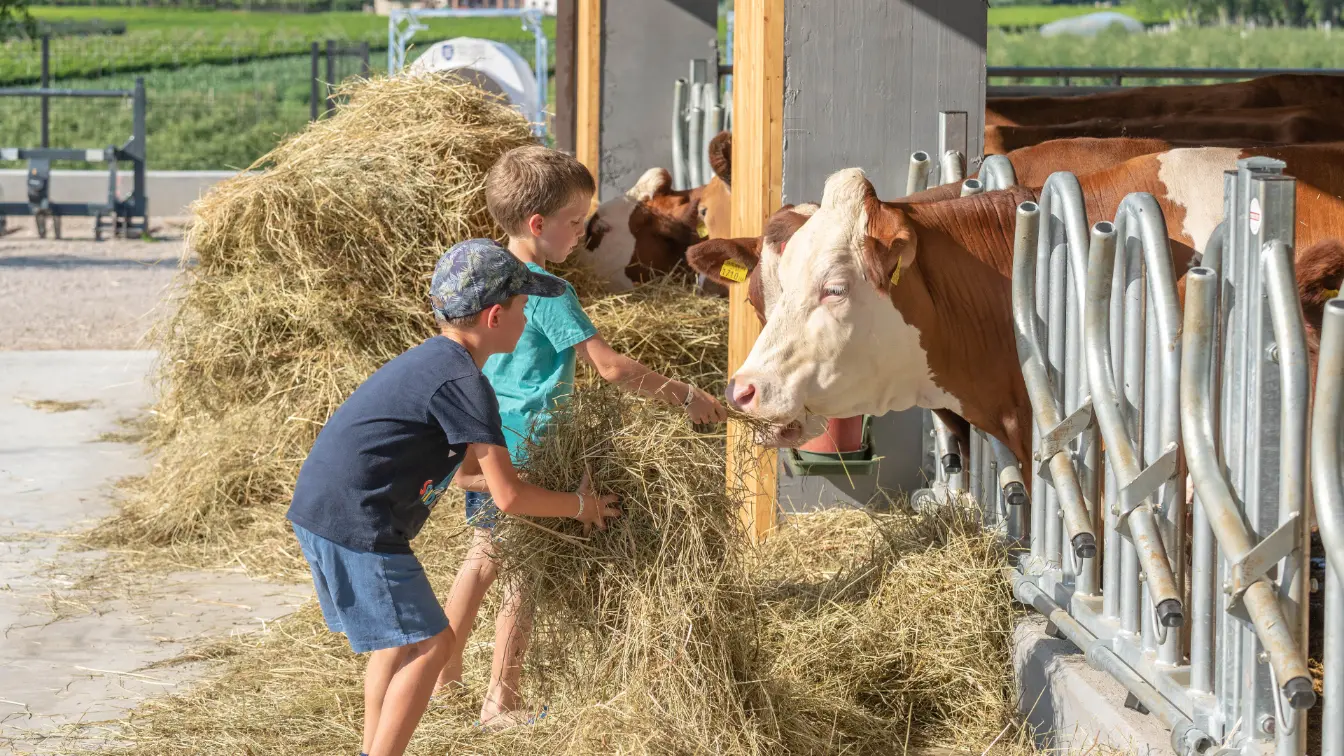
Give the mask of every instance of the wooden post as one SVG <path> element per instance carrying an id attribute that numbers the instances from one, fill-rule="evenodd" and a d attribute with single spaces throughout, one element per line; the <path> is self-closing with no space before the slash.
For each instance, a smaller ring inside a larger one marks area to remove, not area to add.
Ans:
<path id="1" fill-rule="evenodd" d="M 600 184 L 600 116 L 601 106 L 602 0 L 577 0 L 577 36 L 575 70 L 575 87 L 576 99 L 574 145 L 575 157 L 588 168 L 595 180 Z M 598 200 L 595 193 L 594 204 Z"/>
<path id="2" fill-rule="evenodd" d="M 733 179 L 731 230 L 733 237 L 761 236 L 765 219 L 781 205 L 783 170 L 784 0 L 738 0 L 735 13 L 732 151 Z M 743 516 L 753 542 L 759 542 L 775 526 L 777 501 L 777 452 L 738 441 L 751 432 L 738 423 L 728 423 L 727 477 L 730 489 L 740 482 L 747 488 Z M 761 329 L 758 318 L 747 299 L 746 284 L 731 284 L 729 298 L 729 375 L 736 371 L 744 361 Z"/>
<path id="3" fill-rule="evenodd" d="M 555 65 L 555 102 L 552 126 L 556 148 L 571 153 L 575 150 L 576 64 L 577 24 L 577 0 L 558 0 L 556 8 Z"/>

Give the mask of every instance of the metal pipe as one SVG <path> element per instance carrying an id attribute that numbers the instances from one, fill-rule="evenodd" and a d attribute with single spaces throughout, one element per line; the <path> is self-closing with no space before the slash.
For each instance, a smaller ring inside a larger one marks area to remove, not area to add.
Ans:
<path id="1" fill-rule="evenodd" d="M 704 146 L 697 158 L 699 160 L 702 183 L 707 183 L 714 175 L 709 159 L 708 150 L 709 141 L 718 133 L 718 125 L 721 121 L 721 111 L 718 106 L 717 89 L 717 82 L 703 84 L 702 91 L 703 102 L 702 104 L 704 123 L 702 127 L 702 142 Z M 719 118 L 716 121 L 715 110 L 719 110 Z"/>
<path id="2" fill-rule="evenodd" d="M 0 88 L 0 96 L 31 97 L 59 97 L 82 98 L 129 98 L 134 96 L 134 90 L 99 90 L 48 88 L 39 87 L 37 88 Z"/>
<path id="3" fill-rule="evenodd" d="M 1100 222 L 1093 226 L 1085 317 L 1088 372 L 1095 413 L 1105 441 L 1108 464 L 1114 468 L 1122 489 L 1132 484 L 1142 471 L 1136 452 L 1127 429 L 1118 390 L 1113 379 L 1110 337 L 1109 310 L 1116 245 L 1116 229 L 1111 223 Z M 1157 612 L 1158 621 L 1165 627 L 1179 627 L 1184 621 L 1181 593 L 1166 553 L 1150 497 L 1126 513 L 1119 502 L 1111 502 L 1113 514 L 1127 522 L 1138 560 L 1147 577 L 1146 583 Z"/>
<path id="4" fill-rule="evenodd" d="M 984 185 L 979 179 L 971 178 L 962 182 L 961 197 L 973 196 L 983 193 L 984 189 Z"/>
<path id="5" fill-rule="evenodd" d="M 969 492 L 972 498 L 981 503 L 985 502 L 982 469 L 985 454 L 984 445 L 984 437 L 978 429 L 971 427 L 970 431 L 969 468 Z"/>
<path id="6" fill-rule="evenodd" d="M 1025 202 L 1018 206 L 1015 234 L 1015 245 L 1012 284 L 1012 299 L 1017 347 L 1037 427 L 1043 431 L 1055 428 L 1062 419 L 1051 391 L 1049 379 L 1036 336 L 1034 283 L 1036 262 L 1034 251 L 1038 247 L 1040 209 L 1034 202 Z M 1077 558 L 1090 558 L 1096 555 L 1096 538 L 1082 501 L 1078 483 L 1068 451 L 1058 451 L 1048 461 L 1049 474 L 1061 498 L 1061 505 L 1074 554 Z"/>
<path id="7" fill-rule="evenodd" d="M 1186 351 L 1182 375 L 1182 429 L 1189 468 L 1212 528 L 1226 559 L 1233 565 L 1240 564 L 1254 545 L 1216 455 L 1209 402 L 1207 377 L 1212 361 L 1216 275 L 1211 269 L 1199 267 L 1188 272 L 1183 342 Z M 1281 606 L 1274 586 L 1264 576 L 1257 576 L 1245 590 L 1242 599 L 1255 627 L 1256 633 L 1269 656 L 1271 666 L 1291 707 L 1298 710 L 1309 708 L 1315 699 L 1306 667 Z"/>
<path id="8" fill-rule="evenodd" d="M 1109 641 L 1098 639 L 1029 578 L 1009 568 L 1007 572 L 1016 598 L 1041 614 L 1084 654 L 1090 666 L 1106 673 L 1118 682 L 1171 731 L 1172 747 L 1183 756 L 1192 756 L 1205 753 L 1214 745 L 1213 739 L 1199 728 L 1109 648 Z"/>
<path id="9" fill-rule="evenodd" d="M 930 157 L 926 152 L 916 151 L 911 154 L 906 189 L 907 196 L 923 191 L 927 189 L 930 166 Z"/>
<path id="10" fill-rule="evenodd" d="M 674 96 L 672 122 L 672 164 L 673 188 L 678 191 L 687 189 L 687 177 L 686 155 L 687 147 L 686 122 L 687 80 L 679 77 L 673 84 Z"/>
<path id="11" fill-rule="evenodd" d="M 978 177 L 983 182 L 985 191 L 994 191 L 1009 188 L 1016 185 L 1017 181 L 1014 168 L 1010 160 L 1004 155 L 991 155 L 984 157 Z"/>
<path id="12" fill-rule="evenodd" d="M 704 83 L 699 82 L 691 82 L 689 89 L 687 116 L 687 154 L 686 158 L 688 188 L 701 187 L 705 182 L 701 172 L 701 156 L 707 151 L 703 131 L 704 123 L 702 107 Z"/>
<path id="13" fill-rule="evenodd" d="M 1344 438 L 1341 419 L 1344 414 L 1344 299 L 1337 298 L 1325 303 L 1321 333 L 1311 434 L 1311 467 L 1317 520 L 1327 562 L 1326 579 L 1324 649 L 1324 696 L 1322 753 L 1334 756 L 1344 753 L 1344 586 L 1340 578 L 1344 571 L 1344 479 L 1341 475 Z"/>
<path id="14" fill-rule="evenodd" d="M 940 179 L 942 184 L 959 183 L 963 181 L 965 177 L 964 158 L 958 150 L 948 150 L 941 156 L 940 165 L 941 172 Z"/>

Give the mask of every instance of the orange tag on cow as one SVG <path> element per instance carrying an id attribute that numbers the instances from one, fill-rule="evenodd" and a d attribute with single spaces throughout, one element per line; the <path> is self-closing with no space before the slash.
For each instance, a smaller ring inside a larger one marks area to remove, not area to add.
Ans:
<path id="1" fill-rule="evenodd" d="M 720 271 L 721 278 L 739 283 L 745 281 L 748 274 L 748 269 L 736 261 L 729 259 L 722 264 Z"/>

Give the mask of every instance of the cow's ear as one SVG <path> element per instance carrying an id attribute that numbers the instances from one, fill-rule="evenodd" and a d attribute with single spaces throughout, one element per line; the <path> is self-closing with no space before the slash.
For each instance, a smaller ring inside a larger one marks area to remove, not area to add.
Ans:
<path id="1" fill-rule="evenodd" d="M 729 238 L 708 240 L 692 246 L 687 250 L 687 261 L 693 269 L 718 283 L 725 284 L 745 281 L 749 273 L 759 263 L 761 240 L 758 236 L 748 238 Z"/>
<path id="2" fill-rule="evenodd" d="M 710 142 L 708 149 L 708 157 L 710 165 L 715 175 L 731 187 L 731 154 L 732 140 L 731 131 L 725 130 L 716 135 Z"/>
<path id="3" fill-rule="evenodd" d="M 670 174 L 665 168 L 652 168 L 647 170 L 626 194 L 627 198 L 637 202 L 645 202 L 659 195 L 666 194 L 671 191 L 672 179 Z"/>
<path id="4" fill-rule="evenodd" d="M 915 262 L 918 238 L 915 231 L 904 211 L 892 208 L 883 208 L 874 198 L 870 204 L 868 229 L 863 238 L 863 256 L 866 278 L 880 290 L 887 291 L 898 285 L 902 274 Z"/>

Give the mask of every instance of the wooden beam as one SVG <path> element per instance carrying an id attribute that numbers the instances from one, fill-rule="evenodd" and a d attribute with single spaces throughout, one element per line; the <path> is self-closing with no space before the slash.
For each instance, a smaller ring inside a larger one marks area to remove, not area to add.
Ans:
<path id="1" fill-rule="evenodd" d="M 575 112 L 575 157 L 588 168 L 600 186 L 600 139 L 602 24 L 602 0 L 577 0 L 577 36 L 575 70 L 576 107 Z"/>
<path id="2" fill-rule="evenodd" d="M 576 145 L 575 135 L 576 93 L 577 0 L 557 0 L 556 12 L 555 67 L 555 102 L 552 125 L 556 148 L 563 151 L 573 153 Z"/>
<path id="3" fill-rule="evenodd" d="M 733 179 L 731 230 L 733 237 L 761 236 L 765 219 L 781 205 L 783 169 L 784 0 L 737 0 L 734 33 L 733 132 L 732 153 Z M 777 502 L 777 452 L 749 444 L 749 430 L 737 423 L 728 423 L 727 479 L 730 490 L 742 484 L 746 487 L 743 516 L 753 542 L 759 542 L 775 526 Z M 731 284 L 729 298 L 729 375 L 736 371 L 744 361 L 761 330 L 757 315 L 747 300 L 746 284 Z"/>

